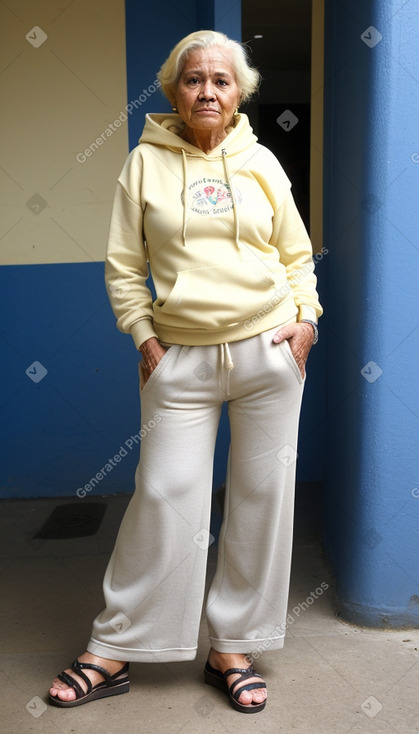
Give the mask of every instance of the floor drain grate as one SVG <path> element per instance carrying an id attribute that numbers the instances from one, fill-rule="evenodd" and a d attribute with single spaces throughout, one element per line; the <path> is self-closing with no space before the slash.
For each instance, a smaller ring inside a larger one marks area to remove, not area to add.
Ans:
<path id="1" fill-rule="evenodd" d="M 77 538 L 94 535 L 98 530 L 106 510 L 106 503 L 84 503 L 82 509 L 74 504 L 61 505 L 55 508 L 40 529 L 33 537 L 35 539 L 66 539 Z"/>

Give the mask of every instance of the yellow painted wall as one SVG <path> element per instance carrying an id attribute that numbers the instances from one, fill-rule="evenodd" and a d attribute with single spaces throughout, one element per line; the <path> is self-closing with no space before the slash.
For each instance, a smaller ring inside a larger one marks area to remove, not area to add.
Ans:
<path id="1" fill-rule="evenodd" d="M 7 0 L 0 4 L 0 93 L 2 101 L 2 126 L 0 176 L 0 263 L 5 264 L 31 264 L 100 261 L 104 258 L 110 211 L 117 178 L 128 152 L 128 134 L 124 111 L 127 102 L 126 94 L 125 19 L 124 0 Z"/>

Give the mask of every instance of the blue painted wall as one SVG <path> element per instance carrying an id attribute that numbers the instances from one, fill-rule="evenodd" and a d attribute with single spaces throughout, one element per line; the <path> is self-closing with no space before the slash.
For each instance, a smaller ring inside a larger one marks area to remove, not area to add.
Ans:
<path id="1" fill-rule="evenodd" d="M 1 497 L 52 496 L 74 496 L 78 488 L 86 484 L 139 428 L 139 401 L 136 397 L 137 383 L 135 348 L 116 329 L 104 286 L 102 263 L 10 266 L 0 268 L 0 287 L 3 315 L 8 314 L 2 329 L 2 358 L 3 374 L 0 387 L 1 435 Z M 98 482 L 97 489 L 102 493 L 132 489 L 132 478 L 138 454 L 132 449 L 116 469 Z M 34 382 L 44 373 L 34 363 L 39 362 L 47 372 L 39 382 Z"/>
<path id="2" fill-rule="evenodd" d="M 362 624 L 380 626 L 419 623 L 419 573 L 417 531 L 419 520 L 419 454 L 417 449 L 419 428 L 419 390 L 417 372 L 419 341 L 419 315 L 417 307 L 419 264 L 419 211 L 417 200 L 419 169 L 418 133 L 419 105 L 419 20 L 416 3 L 390 0 L 384 3 L 367 0 L 326 1 L 325 116 L 325 243 L 329 250 L 327 416 L 325 541 L 338 583 L 338 595 L 344 617 Z"/>

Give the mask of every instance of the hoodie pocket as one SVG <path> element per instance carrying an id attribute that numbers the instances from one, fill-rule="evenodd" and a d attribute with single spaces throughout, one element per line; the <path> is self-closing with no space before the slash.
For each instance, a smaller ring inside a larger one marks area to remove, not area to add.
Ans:
<path id="1" fill-rule="evenodd" d="M 205 329 L 221 328 L 241 322 L 256 314 L 270 309 L 270 303 L 275 306 L 283 297 L 275 288 L 275 280 L 269 268 L 261 263 L 251 262 L 237 262 L 229 267 L 225 265 L 203 267 L 179 272 L 172 290 L 164 303 L 154 302 L 155 321 L 166 325 Z"/>

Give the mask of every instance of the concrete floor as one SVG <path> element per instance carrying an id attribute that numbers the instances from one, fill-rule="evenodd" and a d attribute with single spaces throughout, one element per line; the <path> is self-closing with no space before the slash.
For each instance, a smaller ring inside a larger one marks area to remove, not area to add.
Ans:
<path id="1" fill-rule="evenodd" d="M 65 711 L 48 705 L 46 695 L 51 679 L 84 649 L 93 616 L 102 609 L 101 580 L 127 500 L 126 496 L 95 500 L 106 501 L 108 507 L 98 533 L 89 537 L 67 540 L 33 540 L 33 536 L 56 506 L 69 500 L 1 501 L 0 506 L 1 579 L 2 583 L 0 695 L 1 699 L 0 731 L 4 734 L 85 734 L 90 731 L 99 734 L 190 734 L 252 732 L 264 733 L 327 734 L 368 733 L 381 734 L 419 732 L 419 630 L 373 631 L 345 624 L 337 618 L 332 583 L 320 549 L 319 536 L 307 522 L 297 523 L 290 600 L 291 621 L 283 651 L 263 653 L 256 667 L 268 680 L 269 702 L 264 712 L 247 717 L 231 709 L 224 693 L 203 684 L 202 669 L 207 655 L 206 624 L 203 618 L 197 660 L 187 663 L 163 664 L 131 664 L 131 693 Z M 212 545 L 209 556 L 209 578 L 214 569 L 215 549 Z M 311 594 L 323 582 L 330 587 L 315 599 Z"/>

